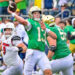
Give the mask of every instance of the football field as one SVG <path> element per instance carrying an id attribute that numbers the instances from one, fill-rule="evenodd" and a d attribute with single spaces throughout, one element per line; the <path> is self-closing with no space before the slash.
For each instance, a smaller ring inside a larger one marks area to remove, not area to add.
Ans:
<path id="1" fill-rule="evenodd" d="M 3 71 L 0 71 L 0 75 L 1 75 Z"/>
<path id="2" fill-rule="evenodd" d="M 0 75 L 2 74 L 2 71 L 0 71 Z M 58 74 L 53 74 L 56 75 L 60 75 Z M 39 74 L 35 74 L 33 75 L 37 75 Z M 75 71 L 74 74 L 75 75 Z"/>

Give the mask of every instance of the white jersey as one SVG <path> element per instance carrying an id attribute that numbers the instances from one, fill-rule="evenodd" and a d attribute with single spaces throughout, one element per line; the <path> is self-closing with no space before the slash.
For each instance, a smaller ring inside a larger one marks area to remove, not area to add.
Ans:
<path id="1" fill-rule="evenodd" d="M 27 45 L 28 43 L 28 36 L 23 25 L 19 24 L 18 24 L 15 29 L 15 30 L 17 34 L 17 36 L 18 34 Z"/>
<path id="2" fill-rule="evenodd" d="M 18 54 L 18 51 L 14 50 L 13 51 L 12 44 L 11 40 L 14 35 L 13 35 L 7 39 L 6 39 L 4 35 L 2 37 L 2 41 L 1 39 L 2 43 L 2 51 L 4 63 L 8 66 L 13 66 L 17 65 L 22 61 Z M 16 43 L 16 46 L 21 43 L 22 43 L 21 39 L 20 41 L 16 41 L 15 45 Z M 7 49 L 8 48 L 10 49 Z"/>

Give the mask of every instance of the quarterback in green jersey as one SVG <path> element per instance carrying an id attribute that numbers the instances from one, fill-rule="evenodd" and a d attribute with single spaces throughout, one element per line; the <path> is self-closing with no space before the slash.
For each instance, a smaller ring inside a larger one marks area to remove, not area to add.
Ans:
<path id="1" fill-rule="evenodd" d="M 63 30 L 56 26 L 55 25 L 53 22 L 55 21 L 53 19 L 55 18 L 53 17 L 49 15 L 50 16 L 46 16 L 45 19 L 47 17 L 47 20 L 45 22 L 49 24 L 51 30 L 56 33 L 57 37 L 56 41 L 53 46 L 53 43 L 51 46 L 51 43 L 49 39 L 49 37 L 48 39 L 47 37 L 49 50 L 48 54 L 48 58 L 50 58 L 51 59 L 52 57 L 52 61 L 50 61 L 51 68 L 53 73 L 60 72 L 61 71 L 63 75 L 73 75 L 73 59 L 70 51 L 69 48 L 68 49 L 65 39 L 66 41 L 66 38 Z M 42 75 L 41 73 L 40 75 Z"/>
<path id="2" fill-rule="evenodd" d="M 47 55 L 46 57 L 44 50 L 45 52 L 45 47 L 46 33 L 50 36 L 54 38 L 57 38 L 55 33 L 51 31 L 49 30 L 51 29 L 46 28 L 44 23 L 43 22 L 42 20 L 41 22 L 41 13 L 42 13 L 40 9 L 41 8 L 36 7 L 38 6 L 33 6 L 29 11 L 29 17 L 31 17 L 27 20 L 26 20 L 12 12 L 12 10 L 11 12 L 9 8 L 8 7 L 8 12 L 14 16 L 18 21 L 24 25 L 27 31 L 27 32 L 29 39 L 28 44 L 28 48 L 26 54 L 25 64 L 24 69 L 24 74 L 27 75 L 32 75 L 32 71 L 35 65 L 35 64 L 39 64 L 38 65 L 43 71 L 44 75 L 52 75 L 52 72 L 50 66 L 49 61 L 47 57 Z"/>

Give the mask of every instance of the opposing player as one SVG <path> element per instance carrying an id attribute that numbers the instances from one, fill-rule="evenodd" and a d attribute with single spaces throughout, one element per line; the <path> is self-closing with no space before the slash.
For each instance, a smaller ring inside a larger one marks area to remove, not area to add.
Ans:
<path id="1" fill-rule="evenodd" d="M 3 75 L 23 75 L 23 62 L 20 57 L 19 58 L 18 52 L 25 52 L 27 48 L 26 47 L 22 42 L 19 36 L 16 35 L 14 31 L 14 24 L 9 22 L 9 23 L 6 24 L 3 30 L 3 35 L 1 41 L 2 41 L 0 46 L 0 50 L 2 50 L 3 60 L 5 64 L 6 64 L 8 68 L 1 74 Z"/>
<path id="2" fill-rule="evenodd" d="M 49 39 L 51 39 L 49 37 L 47 38 L 48 42 L 48 45 L 50 49 L 48 53 L 48 58 L 53 59 L 50 63 L 53 74 L 54 73 L 62 71 L 63 75 L 73 75 L 73 59 L 70 51 L 69 48 L 68 48 L 65 40 L 66 38 L 64 34 L 64 31 L 59 28 L 60 27 L 55 26 L 54 21 L 54 17 L 53 17 L 49 15 L 49 16 L 44 17 L 46 18 L 46 21 L 45 22 L 49 24 L 49 25 L 52 29 L 52 31 L 56 33 L 57 37 L 56 42 L 57 43 L 52 46 L 50 45 L 51 43 Z"/>
<path id="3" fill-rule="evenodd" d="M 36 7 L 38 6 L 33 6 L 29 11 L 29 17 L 31 17 L 27 20 L 24 19 L 17 15 L 11 11 L 10 11 L 8 7 L 8 12 L 14 16 L 18 21 L 24 25 L 27 31 L 28 37 L 29 35 L 28 48 L 26 56 L 25 64 L 24 71 L 25 73 L 23 74 L 27 75 L 31 75 L 32 73 L 33 67 L 34 69 L 35 64 L 38 64 L 41 69 L 43 70 L 44 74 L 45 75 L 52 75 L 52 73 L 50 69 L 49 61 L 47 57 L 44 52 L 45 50 L 45 38 L 46 40 L 45 36 L 46 38 L 46 33 L 50 35 L 51 37 L 56 38 L 56 34 L 55 34 L 45 27 L 45 23 L 44 25 L 43 21 L 41 21 L 41 16 L 42 12 L 41 12 L 40 8 Z"/>

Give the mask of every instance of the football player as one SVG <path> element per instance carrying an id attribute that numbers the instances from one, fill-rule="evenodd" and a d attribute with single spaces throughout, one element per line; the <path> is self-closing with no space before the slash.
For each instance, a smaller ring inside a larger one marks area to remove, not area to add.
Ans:
<path id="1" fill-rule="evenodd" d="M 2 50 L 3 60 L 5 64 L 6 64 L 8 68 L 1 74 L 4 75 L 23 75 L 23 62 L 20 57 L 19 58 L 18 52 L 25 52 L 27 48 L 26 47 L 21 40 L 22 39 L 18 36 L 17 35 L 14 30 L 16 30 L 14 28 L 14 24 L 9 22 L 10 23 L 7 23 L 3 29 L 3 35 L 1 41 L 0 50 Z"/>
<path id="2" fill-rule="evenodd" d="M 50 68 L 49 61 L 47 57 L 47 55 L 46 57 L 44 50 L 45 52 L 45 38 L 46 40 L 45 36 L 46 38 L 46 33 L 52 37 L 54 38 L 58 38 L 56 36 L 56 34 L 55 34 L 47 28 L 46 29 L 45 25 L 41 19 L 41 15 L 42 13 L 40 9 L 41 8 L 36 7 L 38 6 L 34 6 L 30 8 L 29 13 L 29 18 L 30 19 L 26 20 L 19 16 L 14 13 L 16 12 L 13 13 L 8 7 L 8 12 L 14 16 L 18 21 L 24 25 L 27 31 L 28 36 L 29 38 L 28 45 L 28 49 L 26 53 L 25 65 L 24 69 L 25 75 L 31 75 L 32 73 L 33 67 L 34 69 L 35 64 L 38 64 L 41 69 L 43 70 L 44 74 L 45 75 L 52 75 L 51 69 Z"/>
<path id="3" fill-rule="evenodd" d="M 48 54 L 48 58 L 50 59 L 54 59 L 50 62 L 52 72 L 54 73 L 59 72 L 61 71 L 63 75 L 73 75 L 73 59 L 70 51 L 68 47 L 67 46 L 65 38 L 66 40 L 66 38 L 64 34 L 64 31 L 58 27 L 56 25 L 55 27 L 54 21 L 55 23 L 54 18 L 55 17 L 48 15 L 44 18 L 46 18 L 45 23 L 46 21 L 47 25 L 48 23 L 51 28 L 50 29 L 52 28 L 52 31 L 56 33 L 57 37 L 56 42 L 55 43 L 51 45 L 51 41 L 49 37 L 47 37 L 49 50 Z"/>

